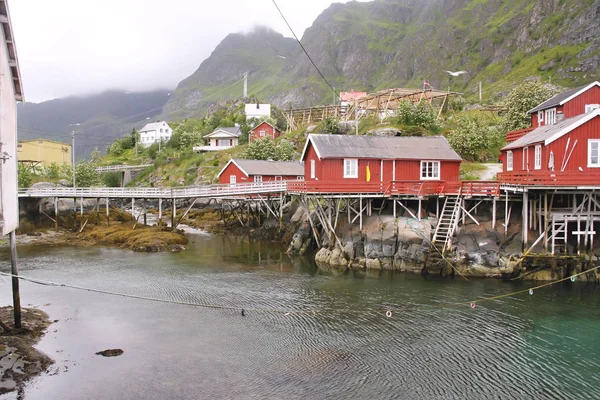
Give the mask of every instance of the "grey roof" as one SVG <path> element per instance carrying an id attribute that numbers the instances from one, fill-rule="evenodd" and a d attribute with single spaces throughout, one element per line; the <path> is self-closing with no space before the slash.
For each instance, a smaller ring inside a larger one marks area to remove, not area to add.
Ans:
<path id="1" fill-rule="evenodd" d="M 389 137 L 344 135 L 310 134 L 309 138 L 320 158 L 361 158 L 439 160 L 461 161 L 462 159 L 449 144 L 445 137 L 441 136 L 409 137 Z M 303 151 L 302 160 L 305 155 Z"/>
<path id="2" fill-rule="evenodd" d="M 216 134 L 220 131 L 222 131 L 234 136 L 238 137 L 242 135 L 241 134 L 240 127 L 219 127 L 214 130 L 214 131 L 204 137 L 210 137 Z"/>
<path id="3" fill-rule="evenodd" d="M 157 121 L 159 122 L 150 123 L 146 124 L 140 131 L 141 132 L 154 131 L 160 129 L 161 126 L 167 122 L 164 121 Z"/>
<path id="4" fill-rule="evenodd" d="M 598 114 L 595 110 L 593 113 L 581 114 L 571 118 L 569 118 L 552 125 L 545 125 L 537 128 L 513 142 L 510 143 L 503 147 L 502 150 L 507 150 L 524 147 L 533 144 L 543 142 L 555 136 L 563 131 L 568 132 L 576 127 L 581 123 L 583 119 L 588 118 L 593 114 Z"/>
<path id="5" fill-rule="evenodd" d="M 529 114 L 539 111 L 558 106 L 562 104 L 566 100 L 570 97 L 587 88 L 591 87 L 595 84 L 598 84 L 598 82 L 593 82 L 593 83 L 580 87 L 568 90 L 564 92 L 560 93 L 556 95 L 532 109 L 527 112 Z"/>
<path id="6" fill-rule="evenodd" d="M 301 162 L 293 161 L 294 162 L 278 161 L 252 160 L 244 159 L 233 159 L 233 161 L 249 175 L 281 176 L 304 176 L 304 167 Z"/>

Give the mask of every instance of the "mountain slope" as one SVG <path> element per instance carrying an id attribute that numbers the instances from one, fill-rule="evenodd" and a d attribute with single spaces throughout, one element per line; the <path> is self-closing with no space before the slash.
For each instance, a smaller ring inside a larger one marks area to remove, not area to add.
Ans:
<path id="1" fill-rule="evenodd" d="M 328 80 L 338 91 L 351 89 L 372 91 L 392 87 L 420 87 L 425 80 L 437 88 L 448 88 L 474 96 L 479 80 L 483 81 L 486 94 L 489 100 L 527 78 L 542 78 L 566 86 L 574 86 L 600 78 L 600 2 L 592 0 L 378 0 L 364 3 L 333 4 L 320 15 L 302 37 L 302 43 Z M 260 98 L 284 108 L 330 103 L 333 95 L 297 44 L 281 37 L 278 43 L 293 43 L 285 60 L 265 63 L 265 55 L 273 49 L 262 45 L 264 32 L 258 31 L 246 36 L 229 35 L 191 77 L 181 82 L 166 108 L 187 115 L 202 112 L 208 103 L 241 93 L 241 84 L 233 90 L 226 88 L 240 78 L 245 66 L 250 64 L 250 91 Z M 470 73 L 452 79 L 444 70 L 466 69 Z M 251 65 L 247 59 L 255 56 L 262 61 Z M 179 101 L 178 107 L 171 106 L 172 101 Z"/>
<path id="2" fill-rule="evenodd" d="M 39 103 L 18 103 L 18 134 L 19 140 L 27 140 L 41 138 L 71 143 L 71 130 L 76 131 L 76 146 L 75 153 L 78 158 L 88 156 L 96 146 L 102 151 L 116 138 L 131 131 L 134 126 L 138 128 L 146 122 L 146 118 L 154 118 L 160 114 L 169 97 L 168 90 L 136 93 L 132 92 L 110 91 L 97 95 L 57 99 Z"/>

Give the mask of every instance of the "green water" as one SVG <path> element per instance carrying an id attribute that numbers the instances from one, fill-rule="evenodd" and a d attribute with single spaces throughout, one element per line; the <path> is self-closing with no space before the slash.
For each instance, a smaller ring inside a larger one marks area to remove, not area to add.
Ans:
<path id="1" fill-rule="evenodd" d="M 168 399 L 185 398 L 300 399 L 437 398 L 460 399 L 504 398 L 575 399 L 600 399 L 600 292 L 596 286 L 570 283 L 485 303 L 473 309 L 469 307 L 435 308 L 445 303 L 467 301 L 522 290 L 528 286 L 489 280 L 427 279 L 414 275 L 358 272 L 340 273 L 319 271 L 310 259 L 288 258 L 278 245 L 237 238 L 193 236 L 189 250 L 178 254 L 143 254 L 107 248 L 29 247 L 20 249 L 21 272 L 24 276 L 104 290 L 163 299 L 168 301 L 232 307 L 220 309 L 132 299 L 22 282 L 22 303 L 40 307 L 56 320 L 38 347 L 56 361 L 50 371 L 23 388 L 26 399 Z M 108 348 L 122 348 L 123 356 L 103 359 L 93 353 Z M 1 281 L 3 303 L 10 303 L 10 281 Z M 6 250 L 0 250 L 1 271 L 9 271 Z M 16 398 L 14 393 L 0 398 Z"/>

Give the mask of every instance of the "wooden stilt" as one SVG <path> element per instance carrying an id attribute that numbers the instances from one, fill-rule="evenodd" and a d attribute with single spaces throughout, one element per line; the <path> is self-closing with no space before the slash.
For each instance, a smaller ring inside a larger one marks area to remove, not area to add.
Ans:
<path id="1" fill-rule="evenodd" d="M 171 212 L 172 210 L 171 223 L 171 227 L 173 227 L 175 226 L 176 214 L 176 200 L 174 197 L 172 200 L 172 207 Z"/>
<path id="2" fill-rule="evenodd" d="M 524 190 L 523 195 L 523 199 L 522 222 L 522 238 L 523 250 L 524 250 L 528 241 L 528 226 L 529 220 L 528 222 L 529 212 L 529 205 L 528 192 Z"/>
<path id="3" fill-rule="evenodd" d="M 495 229 L 496 227 L 497 211 L 497 199 L 495 198 L 493 198 L 492 203 L 492 229 L 496 230 Z"/>
<path id="4" fill-rule="evenodd" d="M 107 196 L 106 201 L 106 223 L 108 227 L 109 225 L 109 218 L 110 218 L 109 214 L 110 210 L 109 205 L 109 199 Z"/>
<path id="5" fill-rule="evenodd" d="M 362 204 L 363 206 L 363 200 L 362 195 L 359 199 L 359 227 L 360 231 L 362 231 L 363 221 L 362 215 L 363 213 L 363 209 Z"/>
<path id="6" fill-rule="evenodd" d="M 504 231 L 505 237 L 507 234 L 508 227 L 509 221 L 509 206 L 508 195 L 508 191 L 505 191 L 505 211 L 504 220 L 505 218 L 504 227 Z"/>
<path id="7" fill-rule="evenodd" d="M 55 230 L 58 230 L 58 222 L 59 214 L 58 203 L 58 199 L 56 196 L 54 199 L 55 221 Z"/>
<path id="8" fill-rule="evenodd" d="M 158 208 L 159 206 L 158 213 L 158 225 L 160 228 L 162 221 L 162 199 L 161 197 L 158 201 Z"/>
<path id="9" fill-rule="evenodd" d="M 418 200 L 418 214 L 417 218 L 420 222 L 421 221 L 422 209 L 422 200 L 420 197 Z"/>
<path id="10" fill-rule="evenodd" d="M 135 219 L 135 198 L 132 198 L 131 203 L 131 214 L 134 219 Z"/>

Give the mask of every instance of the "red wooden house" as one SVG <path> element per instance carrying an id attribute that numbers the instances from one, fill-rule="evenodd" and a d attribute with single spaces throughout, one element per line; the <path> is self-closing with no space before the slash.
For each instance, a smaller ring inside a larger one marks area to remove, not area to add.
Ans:
<path id="1" fill-rule="evenodd" d="M 389 190 L 393 182 L 422 182 L 459 181 L 459 170 L 462 159 L 452 148 L 443 136 L 428 137 L 387 137 L 342 135 L 310 134 L 303 150 L 301 159 L 304 163 L 304 171 L 307 190 L 323 192 L 374 193 L 383 193 Z"/>
<path id="2" fill-rule="evenodd" d="M 600 82 L 594 82 L 586 86 L 566 91 L 553 97 L 529 111 L 532 119 L 532 128 L 507 133 L 507 145 L 502 149 L 503 171 L 499 178 L 503 183 L 575 186 L 579 184 L 593 184 L 600 185 L 600 174 L 598 156 L 600 137 L 600 99 Z"/>
<path id="3" fill-rule="evenodd" d="M 304 166 L 299 162 L 269 161 L 259 160 L 231 159 L 218 174 L 220 184 L 257 183 L 284 180 L 302 180 L 304 177 Z"/>
<path id="4" fill-rule="evenodd" d="M 592 111 L 559 121 L 552 125 L 544 125 L 537 128 L 515 141 L 508 144 L 502 149 L 503 161 L 503 172 L 498 179 L 503 183 L 574 186 L 583 185 L 581 184 L 600 186 L 600 108 Z"/>
<path id="5" fill-rule="evenodd" d="M 551 98 L 543 103 L 528 111 L 531 116 L 532 128 L 548 125 L 552 125 L 563 118 L 567 119 L 582 114 L 587 113 L 597 108 L 600 108 L 600 82 L 596 81 L 585 86 L 569 90 L 561 93 Z"/>
<path id="6" fill-rule="evenodd" d="M 275 139 L 281 135 L 281 131 L 269 123 L 264 121 L 252 129 L 249 133 L 249 142 L 266 137 L 270 137 L 271 139 Z"/>

